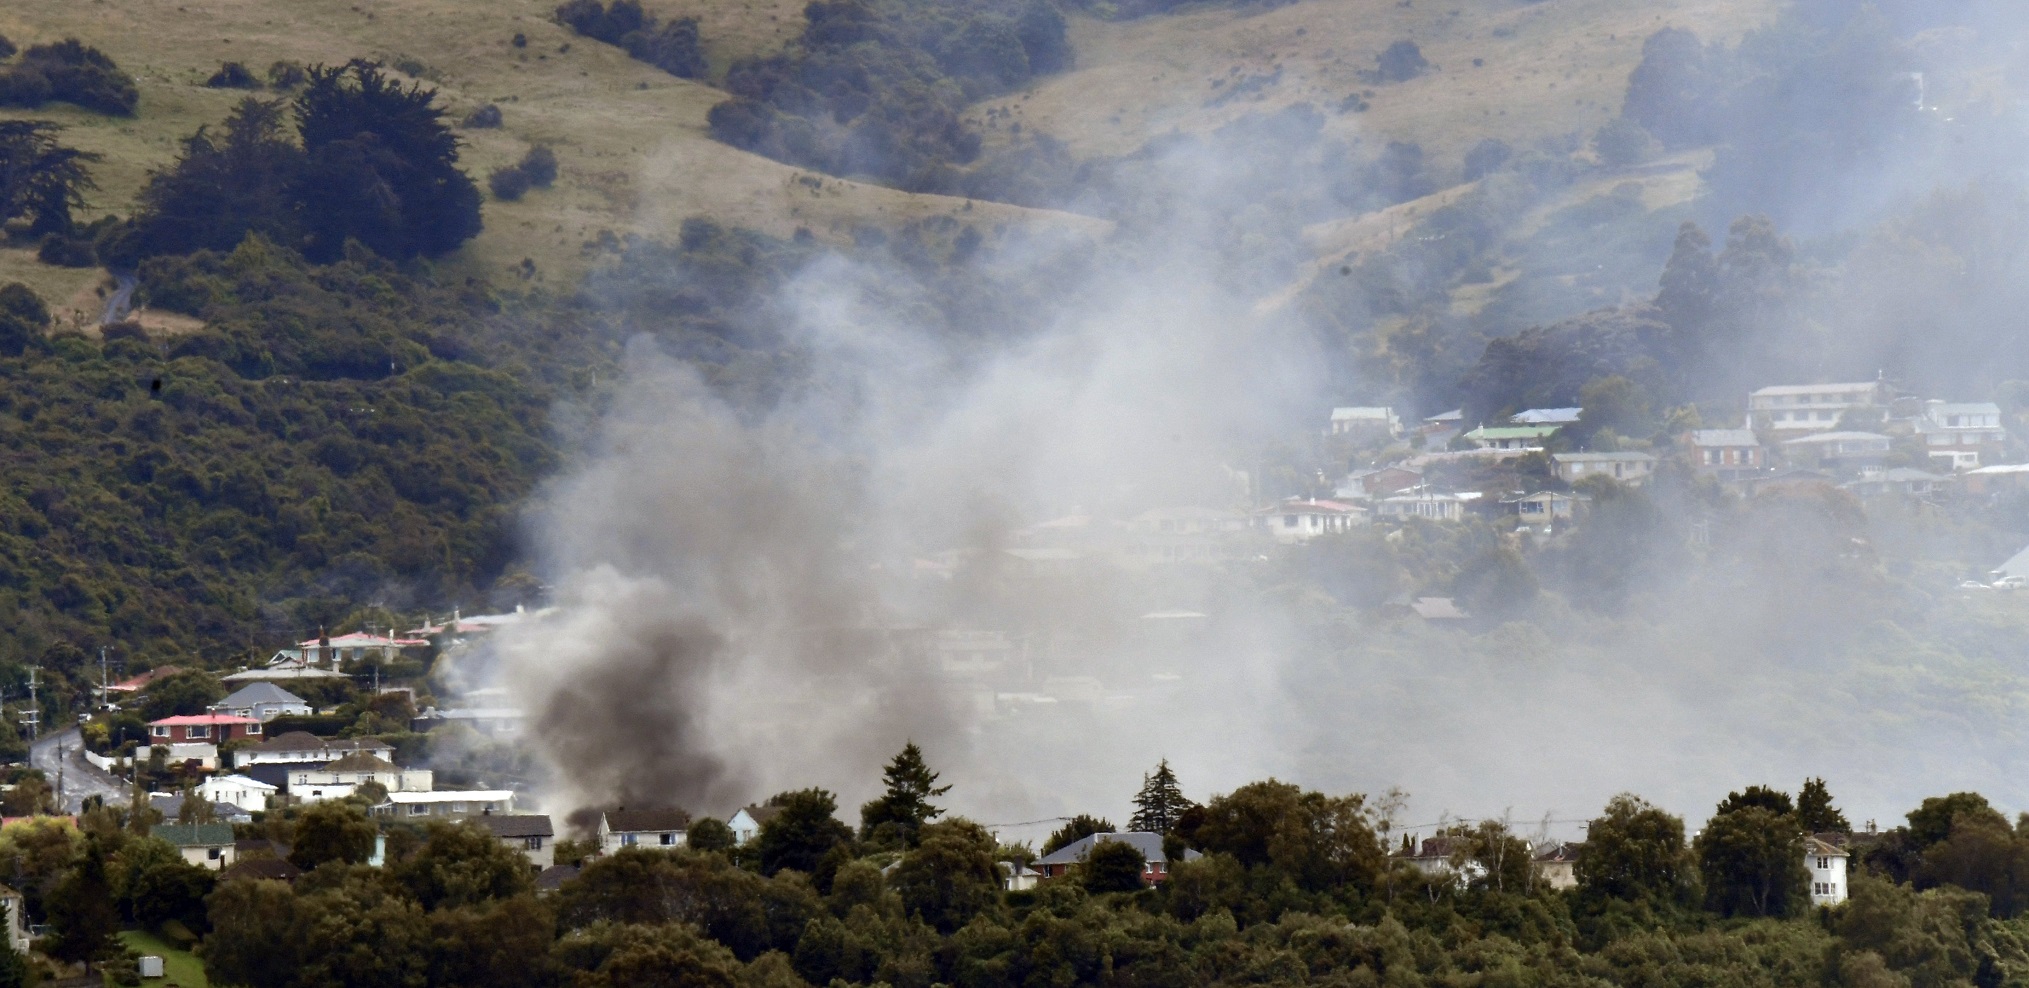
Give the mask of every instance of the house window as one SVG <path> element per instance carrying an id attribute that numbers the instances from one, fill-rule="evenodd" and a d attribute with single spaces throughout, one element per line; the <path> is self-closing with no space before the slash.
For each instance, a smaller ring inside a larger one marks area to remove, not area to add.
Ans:
<path id="1" fill-rule="evenodd" d="M 222 849 L 218 847 L 209 847 L 207 851 L 208 858 L 212 860 L 217 860 L 222 857 Z"/>
<path id="2" fill-rule="evenodd" d="M 410 815 L 414 816 L 425 815 L 428 811 L 428 805 L 419 803 L 410 805 Z"/>
<path id="3" fill-rule="evenodd" d="M 295 781 L 299 784 L 306 785 L 309 783 L 309 775 L 306 773 L 300 773 Z"/>
<path id="4" fill-rule="evenodd" d="M 663 833 L 659 835 L 659 843 L 663 846 L 672 846 L 676 843 L 675 839 L 676 835 L 672 833 Z"/>
<path id="5" fill-rule="evenodd" d="M 197 725 L 193 725 L 186 728 L 186 736 L 189 738 L 205 738 L 209 736 L 209 731 L 208 726 Z"/>
<path id="6" fill-rule="evenodd" d="M 257 723 L 245 725 L 245 733 L 249 735 L 256 735 L 261 733 L 261 725 Z"/>
<path id="7" fill-rule="evenodd" d="M 1285 528 L 1293 528 L 1297 526 L 1297 515 L 1285 515 L 1283 521 Z"/>
<path id="8" fill-rule="evenodd" d="M 542 850 L 544 839 L 540 836 L 532 836 L 525 839 L 525 847 L 527 850 L 538 851 Z"/>
<path id="9" fill-rule="evenodd" d="M 621 845 L 627 847 L 635 846 L 637 841 L 637 834 L 628 833 L 621 836 Z"/>
<path id="10" fill-rule="evenodd" d="M 165 726 L 153 726 L 150 733 L 155 737 L 166 738 L 170 736 L 171 732 L 169 727 Z"/>

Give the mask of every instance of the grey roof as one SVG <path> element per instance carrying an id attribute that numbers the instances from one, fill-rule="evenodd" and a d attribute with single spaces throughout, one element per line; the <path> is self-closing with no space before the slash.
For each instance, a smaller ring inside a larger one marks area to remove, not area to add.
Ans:
<path id="1" fill-rule="evenodd" d="M 1103 833 L 1089 835 L 1036 861 L 1034 865 L 1067 865 L 1083 861 L 1092 848 L 1102 841 L 1120 841 L 1131 845 L 1141 852 L 1145 860 L 1159 861 L 1165 859 L 1163 847 L 1163 835 L 1150 832 L 1126 832 L 1122 833 Z M 1186 849 L 1184 860 L 1194 860 L 1202 856 L 1197 851 Z"/>
<path id="2" fill-rule="evenodd" d="M 549 837 L 554 835 L 552 820 L 547 814 L 484 814 L 469 819 L 483 826 L 497 838 Z"/>
<path id="3" fill-rule="evenodd" d="M 320 770 L 328 772 L 390 772 L 399 771 L 398 767 L 389 761 L 369 752 L 356 751 L 322 766 Z"/>
<path id="4" fill-rule="evenodd" d="M 1990 402 L 1978 403 L 1952 403 L 1941 402 L 1927 405 L 1926 411 L 1931 414 L 1992 415 L 1997 416 L 2002 412 L 1998 404 Z"/>
<path id="5" fill-rule="evenodd" d="M 686 830 L 691 820 L 691 815 L 683 809 L 621 809 L 607 810 L 603 816 L 608 829 L 613 832 L 677 832 Z"/>
<path id="6" fill-rule="evenodd" d="M 1753 431 L 1745 429 L 1705 429 L 1690 431 L 1690 441 L 1693 446 L 1706 447 L 1751 447 L 1760 445 L 1758 438 Z"/>
<path id="7" fill-rule="evenodd" d="M 1826 384 L 1776 386 L 1764 387 L 1751 393 L 1754 395 L 1824 394 L 1876 389 L 1880 386 L 1875 382 L 1854 382 Z"/>
<path id="8" fill-rule="evenodd" d="M 1993 573 L 1998 576 L 2029 576 L 2029 546 L 2025 548 L 2002 564 Z"/>
<path id="9" fill-rule="evenodd" d="M 301 869 L 285 859 L 270 857 L 258 857 L 238 860 L 231 866 L 223 870 L 218 877 L 220 881 L 247 880 L 270 880 L 292 882 L 301 875 Z"/>
<path id="10" fill-rule="evenodd" d="M 1510 421 L 1516 424 L 1566 424 L 1579 422 L 1583 409 L 1576 407 L 1540 408 L 1524 410 L 1510 417 Z"/>
<path id="11" fill-rule="evenodd" d="M 263 681 L 281 679 L 342 679 L 347 678 L 344 673 L 313 667 L 295 668 L 281 667 L 275 668 L 251 669 L 220 677 L 222 682 Z"/>
<path id="12" fill-rule="evenodd" d="M 373 738 L 358 738 L 344 739 L 319 737 L 303 731 L 292 731 L 272 738 L 246 750 L 264 752 L 334 750 L 352 752 L 363 751 L 376 752 L 393 750 L 389 744 Z"/>
<path id="13" fill-rule="evenodd" d="M 1786 440 L 1782 445 L 1791 446 L 1811 445 L 1851 441 L 1877 441 L 1886 446 L 1890 441 L 1889 437 L 1880 434 L 1858 431 L 1839 431 L 1837 432 L 1827 432 Z"/>
<path id="14" fill-rule="evenodd" d="M 217 707 L 238 707 L 266 703 L 308 704 L 305 700 L 270 682 L 261 681 L 253 683 L 235 692 L 212 706 Z"/>
<path id="15" fill-rule="evenodd" d="M 150 834 L 180 847 L 232 846 L 235 842 L 232 825 L 212 823 L 208 824 L 159 824 L 152 827 Z"/>
<path id="16" fill-rule="evenodd" d="M 543 870 L 535 877 L 535 886 L 538 891 L 554 891 L 566 882 L 575 879 L 581 870 L 578 865 L 560 864 Z"/>

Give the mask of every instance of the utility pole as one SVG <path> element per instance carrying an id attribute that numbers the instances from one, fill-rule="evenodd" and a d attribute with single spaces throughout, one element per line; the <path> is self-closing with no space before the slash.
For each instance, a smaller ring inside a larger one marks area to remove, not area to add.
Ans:
<path id="1" fill-rule="evenodd" d="M 29 728 L 31 735 L 31 741 L 39 738 L 40 715 L 37 697 L 39 666 L 31 666 L 28 687 L 30 701 L 28 710 L 21 715 L 21 723 Z"/>
<path id="2" fill-rule="evenodd" d="M 99 650 L 99 655 L 101 663 L 101 678 L 99 688 L 100 709 L 107 707 L 109 696 L 108 688 L 109 682 L 107 667 L 107 648 L 102 645 Z"/>

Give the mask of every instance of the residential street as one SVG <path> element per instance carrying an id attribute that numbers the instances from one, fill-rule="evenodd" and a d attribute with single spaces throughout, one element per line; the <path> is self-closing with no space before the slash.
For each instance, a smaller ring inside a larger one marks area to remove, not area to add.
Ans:
<path id="1" fill-rule="evenodd" d="M 62 789 L 58 796 L 65 813 L 79 812 L 85 799 L 93 795 L 103 795 L 108 803 L 123 803 L 128 797 L 128 788 L 125 782 L 85 762 L 81 755 L 82 750 L 80 733 L 75 727 L 43 736 L 31 745 L 30 764 L 44 773 L 53 789 L 59 782 L 59 750 L 63 762 L 61 774 Z"/>

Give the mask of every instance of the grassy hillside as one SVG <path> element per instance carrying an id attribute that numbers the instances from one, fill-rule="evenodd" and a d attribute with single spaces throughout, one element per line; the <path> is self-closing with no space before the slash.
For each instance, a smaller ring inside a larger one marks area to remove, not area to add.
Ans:
<path id="1" fill-rule="evenodd" d="M 245 93 L 202 85 L 223 60 L 241 61 L 260 75 L 275 60 L 334 63 L 365 55 L 411 71 L 439 90 L 454 119 L 490 101 L 503 108 L 503 128 L 465 131 L 464 165 L 477 177 L 514 162 L 534 143 L 553 146 L 563 166 L 556 187 L 513 203 L 487 202 L 485 233 L 450 262 L 496 276 L 532 258 L 542 279 L 574 277 L 590 260 L 585 245 L 604 231 L 671 237 L 683 217 L 699 215 L 785 237 L 803 227 L 822 238 L 844 240 L 859 223 L 887 224 L 966 209 L 964 200 L 918 195 L 810 174 L 723 145 L 706 137 L 705 114 L 724 94 L 708 86 L 676 78 L 629 58 L 617 49 L 574 36 L 550 20 L 551 0 L 413 0 L 335 4 L 298 0 L 252 5 L 236 0 L 183 0 L 173 10 L 155 0 L 112 0 L 85 5 L 57 0 L 29 0 L 0 6 L 0 33 L 23 45 L 76 36 L 110 54 L 141 85 L 141 107 L 135 119 L 106 118 L 58 104 L 32 114 L 0 110 L 0 116 L 31 116 L 64 122 L 70 143 L 105 155 L 91 212 L 126 212 L 150 170 L 173 162 L 181 140 L 200 126 L 218 122 Z M 800 3 L 777 2 L 715 6 L 701 17 L 717 69 L 736 56 L 771 48 L 801 28 Z M 99 274 L 47 268 L 25 250 L 0 250 L 0 281 L 23 280 L 55 304 L 89 308 Z M 1070 223 L 1098 232 L 1104 226 L 1060 214 L 982 203 L 966 215 L 975 224 Z M 510 45 L 517 32 L 528 37 L 526 49 Z"/>
<path id="2" fill-rule="evenodd" d="M 1767 19 L 1778 5 L 1770 0 L 1663 0 L 1635 5 L 1618 0 L 1562 0 L 1533 4 L 1504 0 L 1404 3 L 1393 0 L 1307 0 L 1261 12 L 1216 9 L 1116 23 L 1075 18 L 1072 35 L 1080 67 L 1019 94 L 979 106 L 976 120 L 1004 141 L 1009 121 L 1068 141 L 1075 155 L 1126 153 L 1156 133 L 1210 129 L 1246 113 L 1304 102 L 1334 111 L 1351 95 L 1368 93 L 1366 111 L 1341 113 L 1330 126 L 1340 136 L 1414 141 L 1454 167 L 1466 146 L 1485 136 L 1522 146 L 1543 137 L 1596 128 L 1616 113 L 1645 37 L 1666 26 L 1696 25 L 1702 37 L 1728 39 Z M 1381 85 L 1362 80 L 1383 50 L 1400 39 L 1415 41 L 1435 70 L 1407 82 Z M 1006 114 L 998 128 L 986 119 L 992 110 Z"/>

